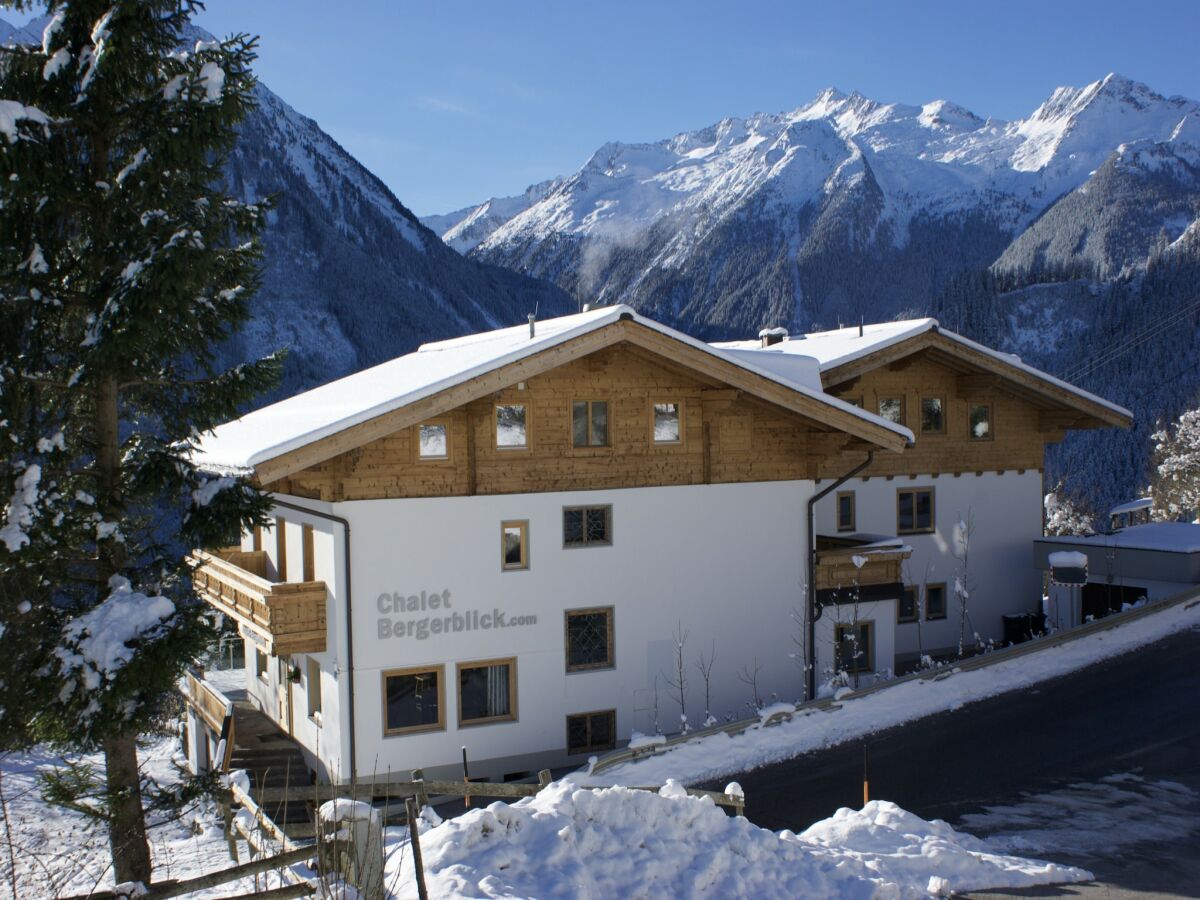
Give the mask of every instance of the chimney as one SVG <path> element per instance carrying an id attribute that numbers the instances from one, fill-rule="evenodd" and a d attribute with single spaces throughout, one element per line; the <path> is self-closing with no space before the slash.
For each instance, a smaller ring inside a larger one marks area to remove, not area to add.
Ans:
<path id="1" fill-rule="evenodd" d="M 529 334 L 531 340 L 535 337 L 535 331 L 536 315 L 532 313 L 528 314 Z"/>
<path id="2" fill-rule="evenodd" d="M 771 328 L 763 328 L 759 333 L 762 348 L 769 347 L 788 339 L 788 333 L 787 328 L 777 327 Z"/>

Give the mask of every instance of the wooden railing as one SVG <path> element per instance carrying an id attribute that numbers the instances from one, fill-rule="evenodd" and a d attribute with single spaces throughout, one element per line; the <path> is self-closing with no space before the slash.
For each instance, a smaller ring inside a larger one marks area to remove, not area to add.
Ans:
<path id="1" fill-rule="evenodd" d="M 818 591 L 847 588 L 853 585 L 865 586 L 902 583 L 902 562 L 909 557 L 911 550 L 904 548 L 881 550 L 859 550 L 850 547 L 816 551 L 815 587 Z M 855 565 L 855 555 L 861 556 L 861 565 Z"/>
<path id="2" fill-rule="evenodd" d="M 182 692 L 187 703 L 218 736 L 218 759 L 213 761 L 221 772 L 228 772 L 235 742 L 235 719 L 233 703 L 204 679 L 201 672 L 189 668 L 181 685 Z"/>
<path id="3" fill-rule="evenodd" d="M 209 603 L 254 633 L 272 655 L 281 656 L 297 653 L 317 653 L 326 650 L 326 618 L 327 590 L 324 581 L 277 583 L 265 579 L 266 564 L 264 551 L 224 551 L 219 555 L 194 550 L 190 557 L 195 565 L 192 577 L 197 592 Z"/>

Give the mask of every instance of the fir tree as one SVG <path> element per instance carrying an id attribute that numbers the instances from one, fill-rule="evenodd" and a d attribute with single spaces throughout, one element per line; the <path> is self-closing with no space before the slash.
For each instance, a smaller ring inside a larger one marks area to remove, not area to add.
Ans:
<path id="1" fill-rule="evenodd" d="M 60 746 L 103 750 L 107 777 L 99 792 L 118 882 L 151 880 L 135 738 L 153 725 L 184 666 L 202 650 L 213 633 L 202 605 L 192 597 L 183 548 L 228 544 L 265 516 L 265 500 L 241 475 L 206 476 L 190 460 L 196 438 L 236 413 L 277 377 L 278 359 L 271 358 L 221 372 L 213 353 L 249 316 L 248 302 L 257 287 L 263 207 L 227 196 L 220 189 L 222 164 L 253 97 L 254 42 L 243 34 L 220 42 L 184 42 L 185 29 L 198 4 L 187 0 L 50 0 L 43 47 L 0 47 L 0 442 L 7 448 L 0 476 L 0 677 L 0 741 L 48 740 Z"/>

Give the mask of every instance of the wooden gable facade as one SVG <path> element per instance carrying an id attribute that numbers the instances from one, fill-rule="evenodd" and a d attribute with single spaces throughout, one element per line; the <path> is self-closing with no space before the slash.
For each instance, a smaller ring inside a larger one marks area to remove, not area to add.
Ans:
<path id="1" fill-rule="evenodd" d="M 883 400 L 899 401 L 903 423 L 914 432 L 915 445 L 902 454 L 880 454 L 863 475 L 963 474 L 968 472 L 1044 470 L 1045 445 L 1061 441 L 1068 430 L 1107 427 L 1130 427 L 1132 419 L 1104 404 L 1097 403 L 1029 370 L 1010 364 L 936 332 L 928 332 L 822 373 L 826 392 L 878 414 Z M 940 400 L 942 421 L 939 429 L 923 428 L 923 401 Z M 972 428 L 972 409 L 981 407 L 987 410 L 987 429 L 982 435 Z M 821 478 L 836 477 L 840 472 L 838 465 L 821 465 Z"/>
<path id="2" fill-rule="evenodd" d="M 327 444 L 337 451 L 318 458 L 311 448 L 302 448 L 303 466 L 289 459 L 273 460 L 258 468 L 260 482 L 272 491 L 330 501 L 495 494 L 815 478 L 822 465 L 837 468 L 843 456 L 852 461 L 872 446 L 899 452 L 906 444 L 902 436 L 632 321 L 621 321 L 551 351 L 546 364 L 517 363 L 446 392 L 450 395 L 387 415 L 391 424 L 367 423 L 358 440 L 344 433 Z M 575 402 L 607 403 L 607 435 L 603 445 L 576 447 L 572 433 L 572 412 Z M 497 407 L 522 406 L 526 417 L 526 447 L 497 446 Z M 679 441 L 654 440 L 652 410 L 655 403 L 679 405 Z M 447 445 L 444 458 L 422 458 L 417 447 L 421 425 L 444 425 Z"/>

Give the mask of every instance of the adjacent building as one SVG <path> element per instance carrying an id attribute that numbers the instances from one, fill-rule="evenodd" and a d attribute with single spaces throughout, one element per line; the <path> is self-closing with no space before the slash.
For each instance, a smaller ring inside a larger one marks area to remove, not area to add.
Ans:
<path id="1" fill-rule="evenodd" d="M 201 463 L 214 471 L 248 471 L 276 499 L 274 527 L 246 535 L 240 547 L 195 553 L 200 594 L 237 623 L 247 647 L 246 690 L 304 749 L 319 777 L 342 781 L 423 767 L 432 774 L 456 765 L 465 745 L 475 774 L 499 779 L 588 758 L 643 732 L 670 732 L 748 713 L 756 705 L 803 696 L 836 670 L 858 679 L 884 676 L 915 656 L 953 648 L 960 630 L 955 579 L 969 589 L 970 628 L 985 640 L 999 638 L 1001 614 L 1037 606 L 1041 585 L 1029 566 L 1030 543 L 1041 535 L 1043 448 L 1070 429 L 1129 425 L 1129 412 L 922 320 L 790 338 L 774 332 L 746 344 L 711 346 L 618 306 L 441 342 L 265 408 L 219 428 L 200 446 Z M 972 529 L 967 560 L 954 533 L 960 519 Z"/>

